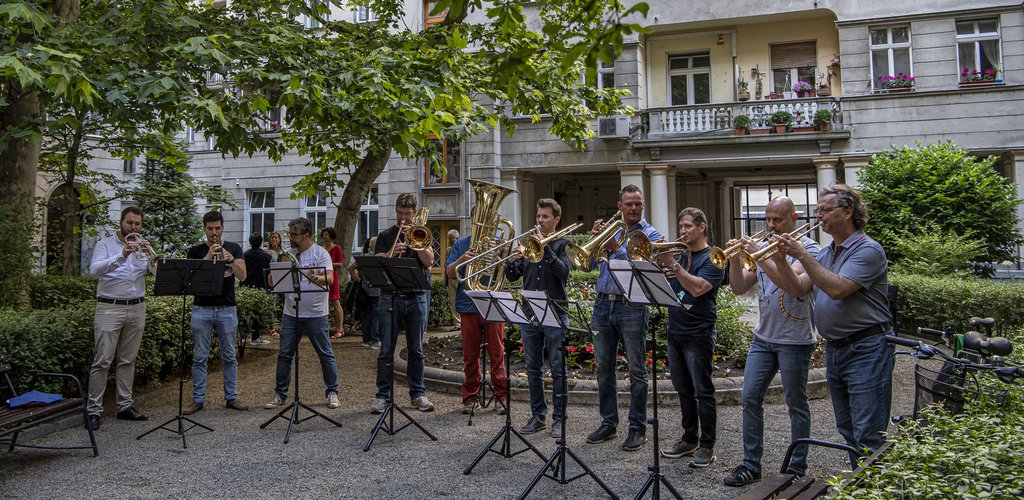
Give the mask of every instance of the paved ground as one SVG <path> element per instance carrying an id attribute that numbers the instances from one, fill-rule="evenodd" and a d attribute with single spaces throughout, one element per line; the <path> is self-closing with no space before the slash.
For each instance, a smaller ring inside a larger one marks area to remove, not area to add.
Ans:
<path id="1" fill-rule="evenodd" d="M 461 474 L 505 421 L 488 410 L 467 427 L 458 396 L 429 393 L 438 410 L 432 413 L 409 412 L 440 440 L 433 443 L 412 426 L 393 436 L 381 434 L 368 452 L 361 451 L 377 418 L 367 411 L 374 394 L 375 351 L 363 348 L 354 337 L 333 342 L 341 376 L 342 409 L 326 410 L 319 366 L 308 342 L 302 342 L 302 399 L 344 424 L 339 429 L 320 419 L 300 423 L 289 444 L 282 444 L 287 422 L 281 419 L 262 430 L 258 426 L 274 414 L 260 407 L 272 394 L 277 342 L 263 349 L 250 348 L 239 370 L 240 395 L 253 408 L 244 414 L 223 408 L 221 377 L 211 374 L 207 408 L 192 417 L 216 431 L 187 433 L 189 448 L 183 450 L 178 435 L 162 431 L 136 441 L 137 435 L 176 415 L 178 382 L 166 383 L 138 397 L 139 407 L 151 416 L 151 422 L 128 422 L 105 418 L 98 435 L 101 456 L 93 458 L 88 451 L 55 451 L 23 449 L 0 455 L 0 497 L 21 498 L 313 497 L 374 498 L 513 498 L 523 491 L 543 462 L 531 452 L 508 459 L 490 453 L 469 476 Z M 597 407 L 570 403 L 569 445 L 619 496 L 633 496 L 646 479 L 651 458 L 651 441 L 639 452 L 624 452 L 618 448 L 625 436 L 624 424 L 617 440 L 597 445 L 585 445 L 584 438 L 598 423 Z M 721 480 L 741 459 L 741 407 L 725 406 L 719 408 L 717 461 L 706 470 L 689 469 L 683 461 L 663 460 L 663 472 L 685 497 L 730 499 L 744 490 L 721 486 Z M 779 403 L 766 408 L 765 470 L 774 471 L 780 464 L 789 436 L 786 407 Z M 596 498 L 604 494 L 589 477 L 564 485 L 545 479 L 534 489 L 533 498 Z M 829 399 L 812 401 L 813 437 L 838 441 Z M 901 357 L 898 364 L 894 413 L 908 413 L 912 403 L 911 363 Z M 835 451 L 812 450 L 811 473 L 820 476 L 843 467 L 845 458 Z M 679 409 L 674 406 L 661 408 L 663 447 L 679 437 Z M 79 427 L 41 439 L 39 444 L 80 442 L 87 437 Z M 546 456 L 556 447 L 546 433 L 530 437 Z M 518 402 L 513 405 L 513 423 L 518 426 L 526 420 L 527 406 Z M 406 394 L 401 383 L 397 394 Z"/>

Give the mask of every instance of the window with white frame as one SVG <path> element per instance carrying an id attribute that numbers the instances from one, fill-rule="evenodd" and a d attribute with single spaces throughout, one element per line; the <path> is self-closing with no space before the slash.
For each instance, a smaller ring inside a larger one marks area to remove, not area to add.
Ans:
<path id="1" fill-rule="evenodd" d="M 615 88 L 615 73 L 614 62 L 610 63 L 606 63 L 602 61 L 599 61 L 597 71 L 597 88 L 601 89 L 610 88 Z"/>
<path id="2" fill-rule="evenodd" d="M 799 81 L 803 81 L 810 85 L 812 89 L 816 87 L 815 83 L 816 67 L 816 43 L 812 41 L 794 43 L 774 44 L 770 46 L 772 89 L 774 93 L 780 94 L 789 90 Z M 788 82 L 789 88 L 785 88 Z"/>
<path id="3" fill-rule="evenodd" d="M 313 233 L 314 237 L 318 237 L 321 229 L 327 226 L 327 197 L 324 192 L 320 191 L 313 195 L 306 196 L 304 200 L 303 209 L 303 216 L 312 222 L 313 226 Z"/>
<path id="4" fill-rule="evenodd" d="M 369 6 L 361 5 L 355 7 L 354 12 L 354 22 L 360 23 L 365 22 L 371 22 L 377 20 L 378 16 Z"/>
<path id="5" fill-rule="evenodd" d="M 183 136 L 186 143 L 190 145 L 195 141 L 195 130 L 191 127 L 186 125 L 184 129 Z"/>
<path id="6" fill-rule="evenodd" d="M 966 70 L 970 76 L 974 70 L 983 75 L 986 71 L 998 71 L 1001 59 L 999 24 L 997 18 L 966 20 L 956 22 L 956 36 L 958 52 L 958 68 L 962 71 Z M 998 73 L 994 73 L 994 77 L 999 77 Z"/>
<path id="7" fill-rule="evenodd" d="M 884 76 L 896 76 L 901 73 L 912 77 L 911 36 L 909 25 L 902 26 L 880 27 L 869 28 L 869 35 L 871 55 L 872 88 L 880 88 L 879 79 Z"/>
<path id="8" fill-rule="evenodd" d="M 249 192 L 249 198 L 246 210 L 247 212 L 248 234 L 257 233 L 257 232 L 266 238 L 269 233 L 275 230 L 275 195 L 273 190 L 254 190 Z"/>
<path id="9" fill-rule="evenodd" d="M 369 239 L 377 235 L 379 231 L 378 224 L 379 209 L 378 194 L 378 187 L 375 183 L 368 193 L 360 209 L 357 227 L 356 236 L 353 241 L 352 252 L 361 252 L 363 244 Z"/>
<path id="10" fill-rule="evenodd" d="M 137 160 L 133 158 L 131 159 L 123 159 L 123 174 L 135 174 L 137 170 Z"/>
<path id="11" fill-rule="evenodd" d="M 668 82 L 669 102 L 670 106 L 703 104 L 710 103 L 710 54 L 706 53 L 670 55 L 668 59 Z"/>
<path id="12" fill-rule="evenodd" d="M 309 29 L 315 29 L 323 27 L 322 23 L 330 20 L 329 4 L 322 13 L 318 13 L 314 16 L 308 14 L 304 15 L 304 26 Z M 318 0 L 311 0 L 308 4 L 311 9 L 315 9 L 324 8 Z"/>
<path id="13" fill-rule="evenodd" d="M 441 159 L 444 164 L 437 169 L 432 158 L 425 158 L 423 162 L 424 168 L 424 186 L 461 185 L 461 166 L 462 162 L 461 147 L 460 143 L 439 139 L 433 136 L 430 140 L 433 142 L 436 148 L 441 154 Z"/>

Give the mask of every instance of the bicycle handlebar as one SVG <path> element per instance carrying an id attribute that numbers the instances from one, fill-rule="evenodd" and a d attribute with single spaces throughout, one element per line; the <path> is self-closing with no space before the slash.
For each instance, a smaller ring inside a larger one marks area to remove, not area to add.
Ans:
<path id="1" fill-rule="evenodd" d="M 952 356 L 935 347 L 927 345 L 923 342 L 898 337 L 891 335 L 885 335 L 885 342 L 915 349 L 915 353 L 907 353 L 919 359 L 929 359 L 937 355 L 947 361 L 966 369 L 982 371 L 992 371 L 1001 382 L 1008 383 L 1013 383 L 1018 379 L 1024 379 L 1024 368 L 1014 365 L 1005 366 L 999 363 L 1010 362 L 998 356 L 994 358 L 995 363 L 980 364 Z"/>

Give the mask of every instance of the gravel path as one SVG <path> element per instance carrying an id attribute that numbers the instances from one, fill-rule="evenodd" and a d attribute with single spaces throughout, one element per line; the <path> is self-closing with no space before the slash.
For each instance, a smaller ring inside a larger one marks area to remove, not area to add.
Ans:
<path id="1" fill-rule="evenodd" d="M 274 414 L 261 408 L 272 392 L 277 346 L 250 347 L 238 371 L 240 399 L 252 407 L 244 413 L 223 408 L 220 372 L 210 372 L 207 407 L 192 418 L 216 430 L 188 432 L 188 450 L 176 434 L 160 431 L 137 441 L 135 436 L 176 415 L 178 384 L 172 381 L 138 396 L 139 407 L 151 416 L 149 423 L 112 420 L 109 407 L 97 435 L 101 456 L 93 458 L 88 451 L 21 450 L 3 454 L 0 463 L 0 498 L 153 498 L 186 497 L 239 498 L 290 497 L 395 498 L 515 498 L 528 484 L 543 462 L 531 452 L 508 459 L 489 453 L 469 476 L 461 474 L 505 421 L 490 411 L 477 415 L 472 426 L 467 426 L 458 396 L 428 392 L 438 409 L 431 413 L 409 412 L 440 440 L 433 443 L 412 426 L 392 436 L 381 433 L 368 452 L 361 451 L 377 418 L 368 412 L 373 393 L 376 351 L 363 348 L 356 337 L 333 342 L 340 372 L 342 408 L 326 410 L 319 364 L 307 341 L 302 342 L 302 399 L 345 425 L 340 429 L 319 418 L 301 423 L 287 445 L 282 444 L 287 422 L 281 419 L 262 430 L 258 426 Z M 646 479 L 651 461 L 651 440 L 638 452 L 623 452 L 618 448 L 625 436 L 625 425 L 615 440 L 596 445 L 584 444 L 585 435 L 598 425 L 597 407 L 570 403 L 568 433 L 570 447 L 620 496 L 633 496 Z M 700 498 L 732 498 L 745 490 L 725 487 L 720 481 L 741 459 L 741 407 L 719 406 L 717 461 L 706 470 L 689 469 L 684 461 L 662 460 L 663 472 L 684 496 Z M 765 471 L 774 472 L 781 462 L 788 440 L 788 417 L 784 403 L 766 405 Z M 596 498 L 604 493 L 589 477 L 563 485 L 544 478 L 533 491 L 533 498 Z M 913 402 L 912 361 L 898 357 L 893 413 L 908 413 Z M 839 441 L 829 399 L 812 400 L 812 437 Z M 846 459 L 837 451 L 814 449 L 811 453 L 811 473 L 820 476 L 844 467 Z M 661 407 L 661 446 L 667 447 L 679 437 L 678 406 Z M 87 436 L 77 427 L 40 439 L 37 444 L 80 443 Z M 546 455 L 554 451 L 555 444 L 544 431 L 528 438 Z M 529 411 L 524 402 L 513 404 L 513 425 L 523 425 Z M 399 402 L 407 402 L 404 382 L 398 385 Z M 620 397 L 621 419 L 625 422 L 626 401 Z"/>

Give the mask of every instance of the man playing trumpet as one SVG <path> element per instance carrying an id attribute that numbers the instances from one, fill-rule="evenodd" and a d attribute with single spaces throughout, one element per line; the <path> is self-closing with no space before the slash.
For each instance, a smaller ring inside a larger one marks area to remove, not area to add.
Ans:
<path id="1" fill-rule="evenodd" d="M 736 294 L 743 294 L 758 284 L 759 322 L 750 347 L 744 372 L 742 396 L 743 414 L 743 460 L 722 482 L 729 486 L 740 486 L 760 480 L 764 422 L 763 415 L 764 396 L 776 373 L 780 373 L 790 420 L 791 440 L 809 437 L 811 416 L 807 392 L 808 369 L 816 341 L 811 318 L 812 298 L 807 291 L 810 287 L 810 278 L 799 261 L 792 257 L 762 259 L 757 261 L 756 273 L 742 267 L 740 252 L 730 257 L 729 275 L 732 288 Z M 765 210 L 768 229 L 774 234 L 794 233 L 798 216 L 793 201 L 787 197 L 779 197 L 770 201 Z M 806 471 L 807 445 L 796 449 L 788 472 L 803 475 Z M 754 254 L 762 247 L 749 237 L 728 241 L 728 248 L 741 243 L 748 254 Z M 800 287 L 790 287 L 779 277 L 780 265 L 791 269 Z M 811 257 L 817 257 L 821 247 L 807 235 L 799 239 Z"/>

